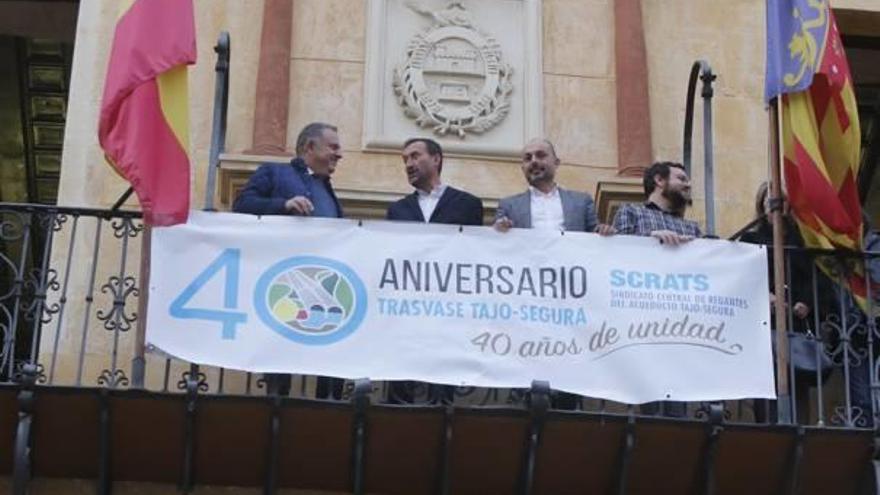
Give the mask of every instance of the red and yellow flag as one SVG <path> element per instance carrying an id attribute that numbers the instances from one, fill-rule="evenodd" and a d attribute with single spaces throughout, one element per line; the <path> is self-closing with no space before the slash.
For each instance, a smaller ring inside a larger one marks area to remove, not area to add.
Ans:
<path id="1" fill-rule="evenodd" d="M 196 62 L 195 26 L 192 0 L 128 0 L 117 23 L 105 83 L 100 115 L 98 137 L 108 161 L 122 177 L 130 182 L 138 196 L 146 223 L 152 225 L 170 225 L 186 222 L 189 210 L 190 180 L 188 122 L 187 65 Z"/>
<path id="2" fill-rule="evenodd" d="M 861 136 L 855 95 L 850 71 L 832 10 L 826 0 L 776 0 L 789 5 L 780 9 L 780 16 L 788 16 L 790 39 L 775 44 L 786 53 L 775 54 L 780 71 L 777 78 L 768 73 L 768 82 L 781 83 L 782 137 L 784 156 L 783 169 L 789 201 L 806 245 L 814 248 L 862 250 L 862 216 L 857 184 Z M 845 281 L 856 299 L 863 305 L 866 292 L 864 273 L 860 268 L 852 271 Z M 768 52 L 768 62 L 773 54 Z"/>

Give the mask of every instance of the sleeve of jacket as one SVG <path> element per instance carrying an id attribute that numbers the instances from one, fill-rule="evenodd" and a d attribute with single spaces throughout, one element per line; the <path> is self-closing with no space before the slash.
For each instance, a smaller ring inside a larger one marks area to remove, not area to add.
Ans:
<path id="1" fill-rule="evenodd" d="M 470 200 L 472 204 L 468 209 L 469 215 L 468 222 L 465 224 L 467 225 L 483 226 L 483 216 L 484 212 L 482 200 L 475 196 L 471 196 Z"/>
<path id="2" fill-rule="evenodd" d="M 286 214 L 284 206 L 287 198 L 272 197 L 274 186 L 275 176 L 272 165 L 261 165 L 254 173 L 240 192 L 233 205 L 233 212 L 246 213 L 260 215 L 279 215 Z"/>
<path id="3" fill-rule="evenodd" d="M 498 208 L 496 209 L 494 221 L 497 221 L 502 218 L 507 217 L 509 218 L 509 198 L 502 198 L 499 202 Z"/>
<path id="4" fill-rule="evenodd" d="M 396 213 L 397 203 L 395 202 L 390 204 L 386 210 L 385 217 L 386 220 L 396 220 L 398 217 Z"/>
<path id="5" fill-rule="evenodd" d="M 598 221 L 594 202 L 590 195 L 586 193 L 585 198 L 585 232 L 594 232 L 598 226 Z"/>

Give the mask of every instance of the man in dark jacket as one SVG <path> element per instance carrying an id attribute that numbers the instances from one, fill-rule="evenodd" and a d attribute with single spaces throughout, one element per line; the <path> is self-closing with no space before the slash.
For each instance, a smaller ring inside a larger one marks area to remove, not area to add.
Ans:
<path id="1" fill-rule="evenodd" d="M 386 212 L 386 219 L 394 220 L 463 225 L 482 225 L 483 213 L 482 201 L 475 196 L 443 184 L 440 178 L 443 162 L 442 149 L 438 143 L 428 138 L 413 138 L 406 141 L 402 155 L 408 180 L 415 189 L 413 193 L 391 204 Z"/>
<path id="2" fill-rule="evenodd" d="M 426 138 L 412 138 L 405 142 L 402 157 L 408 181 L 416 191 L 391 204 L 386 211 L 386 219 L 392 220 L 461 225 L 482 225 L 483 215 L 482 201 L 475 196 L 443 184 L 440 178 L 443 162 L 443 155 L 441 146 L 433 140 Z M 391 382 L 389 401 L 393 403 L 413 403 L 413 388 L 417 385 L 413 382 Z M 437 387 L 432 385 L 427 388 L 431 400 L 450 404 L 453 399 L 453 387 Z"/>
<path id="3" fill-rule="evenodd" d="M 233 204 L 233 211 L 261 215 L 297 215 L 321 217 L 342 217 L 342 210 L 329 179 L 342 155 L 336 127 L 323 123 L 311 123 L 304 127 L 297 138 L 296 149 L 296 157 L 288 164 L 276 164 L 268 163 L 261 165 L 251 177 Z"/>
<path id="4" fill-rule="evenodd" d="M 295 215 L 319 217 L 342 218 L 342 210 L 329 178 L 335 170 L 337 163 L 342 157 L 340 143 L 336 126 L 318 122 L 306 125 L 299 133 L 296 144 L 296 157 L 288 163 L 265 163 L 258 168 L 241 191 L 233 205 L 233 211 L 258 215 Z M 317 377 L 316 397 L 341 399 L 344 380 L 335 378 Z M 291 375 L 278 374 L 266 374 L 269 393 L 289 395 Z"/>

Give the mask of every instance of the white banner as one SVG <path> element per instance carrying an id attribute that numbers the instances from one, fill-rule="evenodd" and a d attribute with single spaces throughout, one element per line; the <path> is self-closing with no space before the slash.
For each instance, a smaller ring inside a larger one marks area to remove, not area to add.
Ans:
<path id="1" fill-rule="evenodd" d="M 173 356 L 196 363 L 257 372 L 279 372 L 380 380 L 410 379 L 444 384 L 490 387 L 528 387 L 533 380 L 548 380 L 554 389 L 632 404 L 664 399 L 691 401 L 775 397 L 770 340 L 765 248 L 717 240 L 696 240 L 680 247 L 664 247 L 652 238 L 569 233 L 562 235 L 515 229 L 503 235 L 490 228 L 340 220 L 193 212 L 187 225 L 153 229 L 147 341 Z"/>

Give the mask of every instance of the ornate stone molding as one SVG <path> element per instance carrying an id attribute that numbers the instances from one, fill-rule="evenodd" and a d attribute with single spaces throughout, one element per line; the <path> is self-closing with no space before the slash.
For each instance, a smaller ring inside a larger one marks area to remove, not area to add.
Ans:
<path id="1" fill-rule="evenodd" d="M 428 29 L 415 35 L 407 47 L 407 58 L 404 64 L 394 69 L 392 82 L 395 94 L 406 115 L 414 120 L 419 127 L 429 128 L 438 136 L 453 135 L 463 139 L 470 134 L 481 134 L 497 126 L 509 113 L 513 88 L 511 66 L 504 62 L 501 46 L 491 35 L 479 29 L 473 22 L 469 11 L 459 2 L 451 2 L 445 10 L 432 11 L 409 4 L 412 11 L 433 18 L 434 24 Z"/>
<path id="2" fill-rule="evenodd" d="M 460 156 L 499 157 L 516 156 L 527 139 L 543 134 L 543 103 L 541 49 L 541 0 L 369 0 L 365 88 L 365 114 L 363 148 L 367 150 L 397 150 L 408 137 L 429 135 L 439 140 L 447 153 Z"/>

